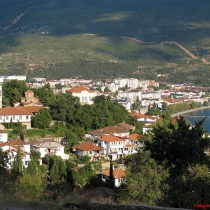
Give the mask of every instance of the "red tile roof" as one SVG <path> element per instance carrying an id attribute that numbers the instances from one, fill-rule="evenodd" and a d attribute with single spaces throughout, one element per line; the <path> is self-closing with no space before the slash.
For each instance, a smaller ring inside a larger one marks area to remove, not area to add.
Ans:
<path id="1" fill-rule="evenodd" d="M 45 107 L 39 106 L 17 106 L 17 108 L 24 110 L 31 113 L 31 114 L 33 113 L 37 113 L 41 110 L 39 109 L 47 109 Z"/>
<path id="2" fill-rule="evenodd" d="M 24 93 L 35 93 L 33 91 L 29 90 L 28 90 Z"/>
<path id="3" fill-rule="evenodd" d="M 118 178 L 122 178 L 126 177 L 126 173 L 125 170 L 119 169 L 121 168 L 117 168 L 113 170 L 113 175 L 115 179 Z M 106 172 L 101 172 L 101 174 L 109 177 L 110 175 L 110 171 L 104 171 Z"/>
<path id="4" fill-rule="evenodd" d="M 107 142 L 120 142 L 121 140 L 121 142 L 126 140 L 113 135 L 105 135 L 97 139 L 99 140 Z"/>
<path id="5" fill-rule="evenodd" d="M 90 142 L 85 142 L 79 145 L 74 146 L 71 148 L 75 149 L 79 149 L 85 151 L 98 151 L 105 150 L 103 148 L 99 147 L 94 143 Z"/>
<path id="6" fill-rule="evenodd" d="M 154 120 L 158 118 L 156 117 L 149 116 L 139 113 L 130 113 L 129 115 L 132 117 L 143 118 L 151 119 Z"/>
<path id="7" fill-rule="evenodd" d="M 139 140 L 140 136 L 139 134 L 134 133 L 129 135 L 129 139 L 133 140 L 137 140 L 135 141 Z"/>
<path id="8" fill-rule="evenodd" d="M 4 108 L 0 108 L 0 113 L 1 117 L 3 115 L 31 115 L 29 112 L 15 107 L 8 107 Z"/>
<path id="9" fill-rule="evenodd" d="M 0 130 L 0 133 L 8 133 L 8 132 L 4 130 Z"/>
<path id="10" fill-rule="evenodd" d="M 92 135 L 97 135 L 112 134 L 119 133 L 117 134 L 122 133 L 128 133 L 131 129 L 135 129 L 135 126 L 124 123 L 121 123 L 117 124 L 113 126 L 108 126 L 100 129 L 89 131 L 88 133 Z"/>
<path id="11" fill-rule="evenodd" d="M 81 93 L 83 91 L 92 92 L 96 92 L 94 91 L 89 89 L 83 86 L 79 86 L 72 88 L 68 90 L 66 90 L 67 94 L 68 92 L 71 93 Z"/>

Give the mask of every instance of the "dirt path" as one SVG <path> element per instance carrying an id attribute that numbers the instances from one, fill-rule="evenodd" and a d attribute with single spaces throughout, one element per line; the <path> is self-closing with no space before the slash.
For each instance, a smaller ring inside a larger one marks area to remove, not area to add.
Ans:
<path id="1" fill-rule="evenodd" d="M 3 30 L 7 30 L 8 29 L 18 22 L 25 14 L 31 10 L 34 6 L 32 6 L 29 8 L 14 19 L 11 24 L 3 28 Z"/>
<path id="2" fill-rule="evenodd" d="M 194 55 L 188 50 L 180 44 L 178 42 L 172 41 L 163 41 L 165 42 L 161 42 L 161 44 L 173 44 L 177 46 L 181 49 L 183 50 L 190 56 L 194 59 L 198 59 L 199 58 Z"/>
<path id="3" fill-rule="evenodd" d="M 196 59 L 200 59 L 192 53 L 183 46 L 177 42 L 173 41 L 163 41 L 165 42 L 161 42 L 161 44 L 173 44 L 177 46 L 188 54 L 191 58 Z M 135 38 L 129 37 L 123 37 L 123 38 L 131 40 L 139 43 L 152 44 L 152 43 L 155 44 L 159 44 L 156 42 L 144 42 Z"/>

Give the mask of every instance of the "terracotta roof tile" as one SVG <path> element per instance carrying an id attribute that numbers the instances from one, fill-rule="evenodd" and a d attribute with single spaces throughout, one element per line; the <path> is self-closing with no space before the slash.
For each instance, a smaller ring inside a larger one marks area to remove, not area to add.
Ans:
<path id="1" fill-rule="evenodd" d="M 140 136 L 139 134 L 134 133 L 129 135 L 129 139 L 133 140 L 137 140 L 135 141 L 139 140 Z"/>
<path id="2" fill-rule="evenodd" d="M 83 91 L 92 92 L 96 92 L 94 91 L 89 89 L 83 86 L 79 86 L 72 88 L 68 90 L 66 90 L 67 94 L 68 92 L 71 93 L 79 93 Z"/>
<path id="3" fill-rule="evenodd" d="M 24 93 L 34 93 L 32 90 L 28 90 Z"/>
<path id="4" fill-rule="evenodd" d="M 135 126 L 124 123 L 120 123 L 118 124 L 117 124 L 113 126 L 109 126 L 99 129 L 90 131 L 87 133 L 94 135 L 100 135 L 109 134 L 122 133 L 126 133 L 130 131 L 130 130 L 135 128 Z"/>
<path id="5" fill-rule="evenodd" d="M 15 107 L 7 107 L 5 108 L 0 108 L 0 116 L 5 115 L 31 115 L 29 112 Z"/>
<path id="6" fill-rule="evenodd" d="M 119 169 L 121 168 L 117 168 L 113 170 L 113 175 L 115 179 L 118 178 L 122 178 L 126 177 L 126 173 L 125 170 Z M 110 171 L 104 171 L 106 172 L 101 172 L 101 174 L 109 177 L 110 175 Z"/>
<path id="7" fill-rule="evenodd" d="M 47 109 L 45 107 L 41 106 L 17 106 L 17 108 L 24 110 L 31 113 L 31 114 L 33 113 L 37 113 L 41 110 L 39 109 Z"/>
<path id="8" fill-rule="evenodd" d="M 121 142 L 126 140 L 119 137 L 112 135 L 105 135 L 100 138 L 97 139 L 102 141 L 109 142 L 120 142 L 121 140 Z"/>
<path id="9" fill-rule="evenodd" d="M 98 151 L 105 150 L 103 148 L 99 147 L 94 143 L 86 142 L 83 143 L 79 145 L 74 146 L 71 148 L 75 149 L 79 149 L 85 151 Z"/>

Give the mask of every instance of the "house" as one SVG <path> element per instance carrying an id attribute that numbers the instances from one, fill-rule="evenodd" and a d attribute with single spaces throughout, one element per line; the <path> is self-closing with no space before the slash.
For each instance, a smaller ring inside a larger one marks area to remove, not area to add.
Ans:
<path id="1" fill-rule="evenodd" d="M 18 146 L 20 146 L 20 149 L 22 158 L 22 162 L 23 168 L 27 168 L 28 167 L 28 163 L 31 161 L 30 156 L 30 145 L 27 143 L 20 140 L 14 140 L 12 141 L 11 141 L 3 143 L 0 144 L 0 150 L 4 151 L 2 152 L 7 152 L 8 156 L 8 166 L 7 164 L 8 169 L 11 169 L 13 165 L 15 159 L 16 154 L 17 156 Z"/>
<path id="2" fill-rule="evenodd" d="M 120 104 L 125 107 L 125 109 L 129 111 L 130 109 L 131 111 L 131 100 L 128 98 L 116 98 L 118 99 L 113 98 L 111 101 L 114 103 L 116 103 L 116 101 Z"/>
<path id="3" fill-rule="evenodd" d="M 98 138 L 97 142 L 99 146 L 103 148 L 104 150 L 104 154 L 106 157 L 110 157 L 113 160 L 118 160 L 122 158 L 124 156 L 132 154 L 137 153 L 137 145 L 129 141 L 129 139 L 125 137 L 121 138 L 113 135 L 105 135 L 103 136 Z"/>
<path id="4" fill-rule="evenodd" d="M 3 143 L 8 141 L 8 133 L 4 130 L 0 130 L 0 143 Z"/>
<path id="5" fill-rule="evenodd" d="M 92 90 L 89 89 L 83 86 L 79 86 L 66 90 L 66 93 L 72 94 L 72 96 L 78 97 L 80 100 L 80 102 L 82 105 L 87 104 L 93 104 L 93 100 L 91 100 L 99 94 L 96 91 Z"/>
<path id="6" fill-rule="evenodd" d="M 101 137 L 101 136 L 110 134 L 121 137 L 125 136 L 129 136 L 129 133 L 130 131 L 135 129 L 135 126 L 127 124 L 123 122 L 118 124 L 117 124 L 113 126 L 109 126 L 99 129 L 90 131 L 86 134 L 86 138 L 91 138 L 89 139 L 95 140 L 99 137 Z"/>
<path id="7" fill-rule="evenodd" d="M 86 155 L 88 155 L 91 159 L 92 160 L 98 160 L 98 158 L 104 154 L 103 151 L 104 149 L 98 146 L 97 145 L 96 143 L 92 142 L 84 142 L 84 143 L 77 145 L 73 146 L 72 149 L 76 153 L 77 157 L 81 158 L 82 157 Z"/>
<path id="8" fill-rule="evenodd" d="M 17 108 L 24 110 L 30 113 L 32 116 L 37 114 L 41 109 L 49 109 L 47 107 L 39 106 L 17 106 Z"/>
<path id="9" fill-rule="evenodd" d="M 115 168 L 114 167 L 113 172 L 115 187 L 119 187 L 120 185 L 126 181 L 126 174 L 125 170 L 119 168 Z M 101 175 L 102 181 L 106 183 L 109 180 L 110 176 L 110 171 L 105 171 L 100 173 Z"/>
<path id="10" fill-rule="evenodd" d="M 31 114 L 27 111 L 14 107 L 8 107 L 4 108 L 0 108 L 0 123 L 9 123 L 13 122 L 14 123 L 20 122 L 27 128 L 25 129 L 30 129 L 31 127 Z"/>
<path id="11" fill-rule="evenodd" d="M 136 144 L 137 145 L 137 149 L 140 149 L 144 147 L 144 143 L 141 143 L 140 141 L 142 137 L 141 135 L 134 133 L 132 134 L 130 134 L 128 138 L 129 138 L 129 139 L 132 144 Z"/>
<path id="12" fill-rule="evenodd" d="M 40 139 L 38 140 L 33 141 L 29 144 L 31 144 L 31 150 L 35 150 L 40 152 L 41 154 L 41 158 L 43 158 L 47 155 L 53 155 L 60 156 L 63 160 L 67 160 L 69 159 L 69 155 L 64 153 L 64 146 L 55 141 L 51 139 Z"/>
<path id="13" fill-rule="evenodd" d="M 156 116 L 149 116 L 139 113 L 132 113 L 128 114 L 132 117 L 134 117 L 138 119 L 136 120 L 140 123 L 147 124 L 154 124 L 159 118 Z"/>

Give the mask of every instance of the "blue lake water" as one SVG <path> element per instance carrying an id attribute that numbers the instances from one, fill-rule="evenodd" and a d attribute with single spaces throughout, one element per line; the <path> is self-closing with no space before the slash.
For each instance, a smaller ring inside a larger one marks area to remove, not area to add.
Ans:
<path id="1" fill-rule="evenodd" d="M 210 109 L 203 109 L 205 110 L 200 110 L 193 112 L 192 112 L 185 114 L 190 116 L 184 116 L 184 118 L 188 120 L 189 120 L 194 126 L 196 121 L 197 122 L 199 120 L 203 119 L 203 117 L 189 117 L 192 116 L 208 116 L 205 121 L 204 125 L 204 129 L 209 133 L 210 133 Z"/>

